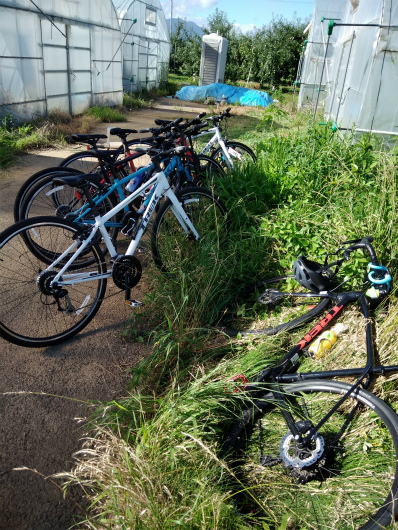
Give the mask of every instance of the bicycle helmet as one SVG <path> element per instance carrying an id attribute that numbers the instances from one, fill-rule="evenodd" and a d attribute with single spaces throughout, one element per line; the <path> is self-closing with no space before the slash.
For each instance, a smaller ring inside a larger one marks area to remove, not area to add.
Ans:
<path id="1" fill-rule="evenodd" d="M 318 263 L 309 260 L 301 255 L 297 259 L 294 263 L 293 271 L 295 278 L 301 285 L 309 290 L 316 292 L 330 290 L 333 284 L 331 271 L 325 270 L 323 266 Z"/>

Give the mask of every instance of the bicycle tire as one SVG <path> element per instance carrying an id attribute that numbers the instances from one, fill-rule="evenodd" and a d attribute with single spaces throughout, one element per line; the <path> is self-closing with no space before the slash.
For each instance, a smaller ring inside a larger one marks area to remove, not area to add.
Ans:
<path id="1" fill-rule="evenodd" d="M 21 207 L 25 197 L 26 193 L 42 179 L 54 175 L 64 174 L 66 175 L 79 173 L 71 168 L 64 167 L 66 168 L 52 167 L 54 168 L 47 168 L 37 172 L 27 179 L 19 189 L 14 202 L 14 207 L 13 211 L 14 221 L 17 222 L 20 220 L 20 213 Z"/>
<path id="2" fill-rule="evenodd" d="M 308 528 L 320 530 L 379 530 L 391 524 L 398 512 L 398 417 L 384 402 L 366 390 L 357 389 L 319 430 L 315 444 L 309 452 L 297 449 L 282 414 L 271 393 L 266 393 L 241 415 L 229 431 L 224 441 L 222 455 L 230 461 L 239 480 L 239 490 L 245 492 L 240 495 L 240 509 L 249 513 L 251 520 L 266 521 L 273 528 L 278 527 L 286 513 L 289 518 L 289 528 L 301 529 Z M 284 405 L 295 419 L 311 421 L 314 426 L 350 388 L 349 384 L 335 381 L 313 380 L 282 385 L 283 394 L 290 397 Z M 340 428 L 357 405 L 343 435 L 336 440 Z M 305 460 L 318 459 L 311 464 L 301 467 Z M 255 447 L 257 438 L 259 453 Z M 258 512 L 253 515 L 252 507 Z"/>
<path id="3" fill-rule="evenodd" d="M 187 164 L 189 170 L 191 174 L 194 185 L 201 185 L 207 181 L 211 181 L 215 178 L 222 178 L 225 176 L 225 172 L 218 162 L 212 158 L 206 155 L 200 154 L 194 154 L 192 162 Z"/>
<path id="4" fill-rule="evenodd" d="M 232 141 L 225 142 L 227 148 L 231 148 L 233 150 L 230 154 L 234 164 L 234 167 L 236 167 L 236 162 L 240 163 L 255 162 L 257 161 L 257 157 L 251 148 L 240 142 Z M 225 160 L 225 156 L 221 147 L 219 147 L 212 153 L 211 157 L 218 162 L 224 171 L 228 171 L 229 167 Z M 234 152 L 234 151 L 240 154 L 242 158 L 240 159 Z"/>
<path id="5" fill-rule="evenodd" d="M 92 320 L 101 305 L 106 289 L 106 278 L 64 286 L 63 291 L 50 288 L 51 279 L 60 268 L 60 264 L 51 270 L 46 270 L 56 258 L 66 251 L 78 235 L 82 233 L 82 229 L 74 223 L 52 217 L 39 217 L 21 221 L 5 230 L 0 237 L 0 336 L 8 341 L 20 346 L 33 347 L 42 347 L 61 343 L 77 334 Z M 84 267 L 84 263 L 77 263 L 68 270 L 71 274 L 77 269 L 78 273 L 91 272 L 106 273 L 106 265 L 101 251 L 98 245 L 93 243 L 82 259 L 87 262 L 89 252 L 92 256 L 92 267 Z M 32 237 L 43 240 L 46 251 L 42 253 L 32 251 L 28 242 Z M 65 264 L 72 254 L 67 254 L 61 264 Z"/>
<path id="6" fill-rule="evenodd" d="M 250 286 L 242 291 L 239 299 L 231 303 L 232 308 L 226 308 L 224 315 L 218 326 L 219 329 L 231 337 L 241 336 L 241 337 L 262 335 L 270 336 L 296 328 L 311 320 L 317 315 L 324 312 L 331 305 L 331 300 L 327 298 L 311 297 L 314 293 L 306 292 L 308 296 L 304 298 L 280 298 L 272 295 L 272 289 L 288 292 L 292 290 L 283 285 L 295 278 L 292 274 L 278 277 L 267 279 Z M 260 322 L 265 322 L 267 326 L 254 329 L 249 329 L 238 326 L 244 318 L 237 315 L 245 310 L 245 303 L 249 305 L 250 322 L 257 320 L 256 309 L 258 298 L 265 295 L 270 290 L 270 295 L 268 301 L 260 305 L 266 306 L 266 315 Z M 259 296 L 255 295 L 257 291 L 266 285 L 268 289 Z M 294 287 L 302 290 L 298 283 Z"/>
<path id="7" fill-rule="evenodd" d="M 72 154 L 65 158 L 60 162 L 59 167 L 65 168 L 67 167 L 77 172 L 90 173 L 96 170 L 99 166 L 98 158 L 94 157 L 90 152 L 86 150 L 87 151 L 80 151 Z"/>
<path id="8" fill-rule="evenodd" d="M 181 270 L 191 264 L 195 264 L 200 252 L 208 253 L 214 250 L 214 246 L 218 247 L 228 235 L 227 222 L 227 209 L 220 199 L 210 191 L 199 187 L 192 187 L 179 190 L 175 194 L 200 236 L 200 241 L 188 238 L 173 212 L 173 205 L 168 198 L 158 212 L 152 227 L 151 248 L 155 265 L 164 273 L 174 273 Z"/>

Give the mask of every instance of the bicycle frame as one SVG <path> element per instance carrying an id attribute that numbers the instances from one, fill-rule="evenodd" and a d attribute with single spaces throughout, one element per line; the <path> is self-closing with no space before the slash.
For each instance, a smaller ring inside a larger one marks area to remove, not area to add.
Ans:
<path id="1" fill-rule="evenodd" d="M 100 232 L 112 259 L 117 258 L 117 253 L 115 248 L 105 226 L 108 220 L 124 208 L 137 197 L 143 193 L 150 186 L 154 185 L 154 191 L 150 200 L 143 214 L 135 239 L 132 240 L 125 254 L 129 256 L 133 255 L 147 226 L 156 206 L 163 196 L 169 198 L 172 203 L 172 210 L 177 219 L 187 236 L 192 233 L 197 241 L 200 237 L 198 233 L 173 192 L 170 187 L 170 186 L 164 171 L 155 174 L 135 191 L 107 213 L 102 216 L 96 216 L 94 220 L 95 224 L 92 229 L 88 237 L 82 241 L 78 237 L 75 242 L 46 269 L 46 271 L 51 271 L 69 255 L 74 251 L 72 255 L 65 265 L 63 265 L 52 281 L 61 286 L 68 285 L 112 277 L 112 271 L 102 274 L 94 272 L 90 273 L 86 272 L 82 273 L 64 274 L 75 260 L 93 241 L 98 231 Z"/>
<path id="2" fill-rule="evenodd" d="M 124 188 L 127 183 L 132 179 L 140 176 L 147 171 L 151 171 L 153 167 L 153 163 L 148 165 L 131 174 L 128 175 L 122 179 L 114 178 L 114 184 L 109 187 L 105 193 L 101 193 L 98 197 L 93 197 L 94 204 L 98 205 L 113 193 L 117 194 L 121 201 L 125 200 Z M 77 223 L 94 224 L 95 220 L 85 218 L 91 210 L 89 204 L 85 204 L 74 213 L 78 216 L 73 220 Z M 187 177 L 190 176 L 185 167 L 178 156 L 174 156 L 164 171 L 167 178 L 175 168 L 177 171 L 184 170 L 186 173 Z M 121 227 L 121 222 L 113 222 L 108 219 L 106 227 Z M 53 194 L 63 188 L 58 186 L 49 192 L 48 191 L 47 195 Z M 123 209 L 126 213 L 128 210 L 128 206 L 129 202 L 127 202 Z M 151 186 L 147 182 L 143 189 L 145 189 Z M 130 195 L 126 197 L 131 197 Z"/>
<path id="3" fill-rule="evenodd" d="M 213 127 L 206 131 L 200 132 L 199 134 L 194 136 L 195 139 L 202 136 L 212 133 L 214 133 L 213 137 L 210 140 L 203 149 L 200 154 L 206 154 L 211 148 L 214 144 L 218 142 L 224 154 L 226 161 L 227 165 L 231 170 L 233 167 L 233 161 L 228 151 L 228 149 L 221 135 L 220 131 L 218 127 Z"/>

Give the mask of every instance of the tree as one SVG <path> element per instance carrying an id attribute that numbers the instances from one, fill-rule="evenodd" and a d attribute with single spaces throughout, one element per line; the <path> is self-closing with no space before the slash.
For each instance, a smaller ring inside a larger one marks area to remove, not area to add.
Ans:
<path id="1" fill-rule="evenodd" d="M 215 13 L 208 17 L 208 28 L 203 28 L 205 33 L 217 33 L 221 36 L 228 39 L 228 47 L 225 78 L 233 82 L 247 79 L 250 71 L 250 80 L 258 82 L 262 85 L 271 85 L 290 84 L 294 81 L 304 38 L 303 31 L 309 21 L 303 22 L 295 17 L 291 23 L 282 17 L 273 18 L 270 24 L 244 35 L 233 23 L 229 21 L 226 13 L 216 8 Z M 201 38 L 196 34 L 187 31 L 185 23 L 180 19 L 171 40 L 171 48 L 170 67 L 184 74 L 189 75 L 199 73 L 202 45 Z"/>
<path id="2" fill-rule="evenodd" d="M 199 73 L 202 44 L 201 39 L 198 35 L 193 32 L 187 32 L 186 23 L 179 19 L 178 22 L 177 27 L 172 36 L 171 41 L 170 68 L 171 72 L 175 69 L 185 75 L 193 75 L 193 73 Z"/>
<path id="3" fill-rule="evenodd" d="M 256 76 L 262 84 L 267 83 L 271 85 L 290 84 L 294 81 L 301 50 L 304 38 L 303 33 L 306 23 L 295 18 L 293 22 L 289 22 L 281 16 L 273 19 L 269 25 L 260 30 L 261 36 L 257 50 L 258 55 Z"/>
<path id="4" fill-rule="evenodd" d="M 226 13 L 216 8 L 215 13 L 208 16 L 208 28 L 202 28 L 204 32 L 209 33 L 217 33 L 221 36 L 225 38 L 230 39 L 234 27 L 234 23 L 229 22 L 228 18 Z"/>

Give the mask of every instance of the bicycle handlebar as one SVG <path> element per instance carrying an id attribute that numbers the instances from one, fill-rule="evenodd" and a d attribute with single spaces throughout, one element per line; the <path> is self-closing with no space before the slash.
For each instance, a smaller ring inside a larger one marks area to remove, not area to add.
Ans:
<path id="1" fill-rule="evenodd" d="M 350 253 L 358 249 L 365 249 L 368 253 L 370 257 L 371 261 L 373 265 L 379 265 L 379 263 L 374 249 L 371 244 L 373 241 L 373 236 L 366 236 L 361 240 L 357 240 L 346 249 L 343 254 L 345 259 L 348 261 L 350 258 Z"/>

